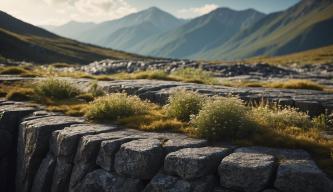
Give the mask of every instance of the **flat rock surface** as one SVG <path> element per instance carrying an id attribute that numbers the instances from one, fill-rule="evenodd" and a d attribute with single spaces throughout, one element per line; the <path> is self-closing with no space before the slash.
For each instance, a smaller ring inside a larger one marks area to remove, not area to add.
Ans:
<path id="1" fill-rule="evenodd" d="M 142 140 L 137 140 L 126 143 L 121 146 L 119 152 L 116 153 L 115 160 L 115 169 L 118 174 L 135 178 L 146 179 L 151 179 L 158 171 L 163 163 L 163 158 L 164 160 L 165 153 L 162 147 L 162 142 L 157 139 L 140 139 Z"/>
<path id="2" fill-rule="evenodd" d="M 223 159 L 218 169 L 218 171 L 220 178 L 220 182 L 221 186 L 232 189 L 244 191 L 249 192 L 258 192 L 264 189 L 268 186 L 271 179 L 272 179 L 276 164 L 275 158 L 273 156 L 264 154 L 256 153 L 247 153 L 237 152 L 231 154 Z"/>
<path id="3" fill-rule="evenodd" d="M 201 148 L 187 148 L 179 150 L 175 152 L 170 153 L 166 156 L 164 164 L 164 170 L 169 173 L 177 175 L 184 179 L 193 179 L 202 177 L 211 174 L 215 173 L 219 165 L 221 160 L 231 152 L 231 150 L 226 148 L 212 147 L 203 147 Z"/>

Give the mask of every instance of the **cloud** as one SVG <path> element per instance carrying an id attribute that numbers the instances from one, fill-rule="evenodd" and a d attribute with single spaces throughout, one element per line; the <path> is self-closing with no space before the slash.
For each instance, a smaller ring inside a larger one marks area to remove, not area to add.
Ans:
<path id="1" fill-rule="evenodd" d="M 184 9 L 178 10 L 178 14 L 180 17 L 187 18 L 191 17 L 200 16 L 208 13 L 218 8 L 219 6 L 215 4 L 207 4 L 200 7 L 196 7 Z"/>
<path id="2" fill-rule="evenodd" d="M 49 6 L 53 8 L 58 14 L 68 18 L 69 20 L 84 21 L 89 21 L 100 22 L 102 21 L 116 19 L 137 11 L 137 9 L 129 4 L 124 0 L 42 0 Z"/>

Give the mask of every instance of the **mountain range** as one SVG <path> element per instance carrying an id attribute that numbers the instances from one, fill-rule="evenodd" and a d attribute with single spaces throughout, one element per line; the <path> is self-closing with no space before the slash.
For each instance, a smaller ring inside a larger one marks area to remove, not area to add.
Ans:
<path id="1" fill-rule="evenodd" d="M 101 46 L 139 54 L 162 57 L 175 58 L 182 58 L 212 60 L 232 60 L 258 56 L 260 55 L 273 56 L 286 54 L 320 47 L 333 44 L 333 28 L 331 27 L 333 22 L 333 0 L 302 0 L 293 6 L 283 11 L 267 14 L 251 9 L 238 11 L 227 8 L 219 8 L 205 15 L 189 20 L 179 19 L 155 7 L 114 20 L 105 22 L 99 24 L 71 22 L 62 26 L 55 27 L 51 26 L 42 26 L 45 28 L 57 34 L 85 42 L 95 44 Z"/>
<path id="2" fill-rule="evenodd" d="M 0 11 L 0 58 L 10 59 L 20 61 L 25 61 L 39 63 L 49 63 L 58 62 L 75 63 L 86 64 L 96 60 L 99 60 L 107 58 L 122 59 L 128 58 L 129 59 L 147 59 L 149 58 L 137 55 L 105 48 L 83 43 L 58 36 L 45 30 L 19 20 L 4 12 Z"/>

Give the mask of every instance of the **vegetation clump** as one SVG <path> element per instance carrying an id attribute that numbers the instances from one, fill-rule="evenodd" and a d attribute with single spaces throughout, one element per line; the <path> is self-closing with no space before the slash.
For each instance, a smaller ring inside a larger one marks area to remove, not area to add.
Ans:
<path id="1" fill-rule="evenodd" d="M 309 80 L 305 80 L 289 79 L 291 80 L 284 81 L 274 82 L 266 84 L 266 87 L 276 88 L 293 89 L 305 89 L 314 90 L 318 90 L 322 91 L 324 88 L 323 86 L 319 85 L 319 84 Z"/>
<path id="2" fill-rule="evenodd" d="M 306 113 L 298 111 L 297 109 L 289 107 L 271 106 L 267 104 L 262 104 L 260 105 L 252 108 L 251 113 L 251 117 L 262 127 L 268 128 L 271 129 L 282 129 L 290 127 L 295 127 L 303 129 L 309 129 L 312 125 L 310 117 Z"/>
<path id="3" fill-rule="evenodd" d="M 65 80 L 61 80 L 52 78 L 44 80 L 43 80 L 37 83 L 34 88 L 34 93 L 35 91 L 36 96 L 43 98 L 48 98 L 60 100 L 73 98 L 80 94 L 82 92 L 76 86 L 69 82 Z"/>
<path id="4" fill-rule="evenodd" d="M 256 127 L 253 121 L 249 117 L 249 109 L 245 105 L 239 98 L 233 97 L 216 97 L 209 100 L 204 104 L 202 110 L 190 121 L 193 127 L 195 132 L 198 136 L 210 139 L 215 140 L 223 138 L 236 139 L 244 137 L 250 135 L 254 131 Z"/>
<path id="5" fill-rule="evenodd" d="M 169 97 L 169 101 L 168 104 L 164 107 L 166 110 L 167 116 L 183 121 L 189 121 L 191 116 L 194 115 L 198 114 L 199 111 L 202 107 L 205 98 L 201 95 L 195 92 L 191 91 L 181 90 L 179 90 L 175 92 Z"/>
<path id="6" fill-rule="evenodd" d="M 214 77 L 213 79 L 213 75 L 211 72 L 202 70 L 203 69 L 189 68 L 182 68 L 184 69 L 179 69 L 173 72 L 171 72 L 170 76 L 180 80 L 182 81 L 195 83 L 206 84 L 218 84 L 217 80 Z"/>
<path id="7" fill-rule="evenodd" d="M 31 73 L 27 70 L 21 67 L 7 67 L 3 69 L 0 72 L 0 74 L 7 75 L 20 75 L 29 74 Z"/>
<path id="8" fill-rule="evenodd" d="M 15 88 L 17 89 L 13 89 L 9 91 L 6 95 L 6 99 L 16 101 L 24 101 L 31 100 L 34 94 L 33 90 L 29 88 Z"/>
<path id="9" fill-rule="evenodd" d="M 101 97 L 91 102 L 85 115 L 87 119 L 101 121 L 111 121 L 116 120 L 120 118 L 134 115 L 138 115 L 146 113 L 149 111 L 149 103 L 142 100 L 136 96 L 130 96 L 124 93 L 117 93 Z"/>

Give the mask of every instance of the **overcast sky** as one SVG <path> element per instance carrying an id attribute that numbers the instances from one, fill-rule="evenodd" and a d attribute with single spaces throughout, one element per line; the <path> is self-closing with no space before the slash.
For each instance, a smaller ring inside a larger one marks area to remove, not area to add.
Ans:
<path id="1" fill-rule="evenodd" d="M 0 10 L 4 11 L 18 18 L 30 23 L 37 25 L 59 25 L 72 20 L 79 21 L 84 21 L 99 22 L 107 20 L 113 20 L 138 11 L 154 6 L 169 12 L 178 17 L 183 18 L 191 18 L 205 14 L 219 7 L 227 7 L 238 10 L 253 8 L 263 12 L 268 13 L 282 10 L 287 8 L 298 2 L 300 0 L 0 0 Z"/>

